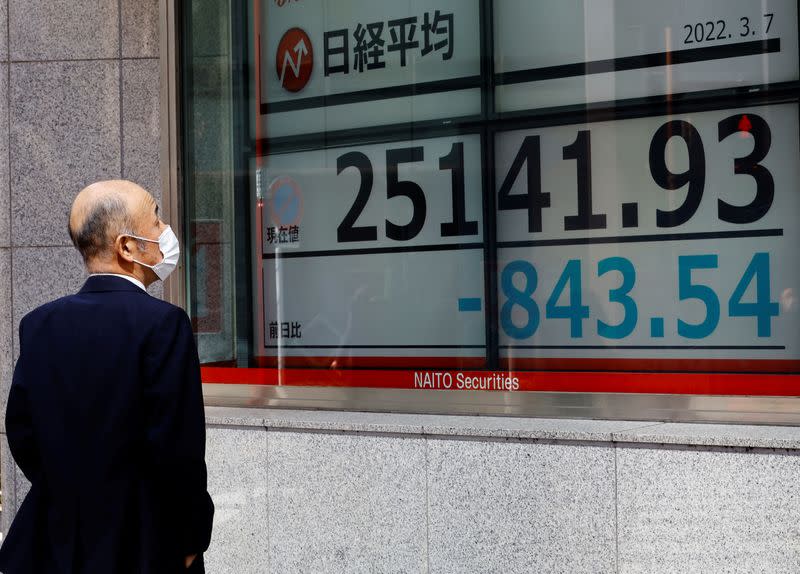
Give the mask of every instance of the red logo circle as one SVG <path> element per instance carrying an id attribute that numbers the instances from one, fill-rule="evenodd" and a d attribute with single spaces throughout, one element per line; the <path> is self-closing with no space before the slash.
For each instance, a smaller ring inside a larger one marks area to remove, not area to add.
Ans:
<path id="1" fill-rule="evenodd" d="M 313 48 L 309 37 L 304 30 L 294 27 L 285 33 L 279 43 L 276 56 L 276 70 L 282 86 L 290 92 L 298 92 L 306 86 L 311 76 L 313 65 Z"/>

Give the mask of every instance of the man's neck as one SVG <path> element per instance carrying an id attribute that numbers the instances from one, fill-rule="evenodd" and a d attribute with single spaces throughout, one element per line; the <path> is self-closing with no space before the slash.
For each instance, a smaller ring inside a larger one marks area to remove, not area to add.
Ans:
<path id="1" fill-rule="evenodd" d="M 119 275 L 128 277 L 137 281 L 146 288 L 150 285 L 146 277 L 136 274 L 135 271 L 126 269 L 118 265 L 100 264 L 87 265 L 87 269 L 90 275 L 102 274 Z"/>
<path id="2" fill-rule="evenodd" d="M 106 276 L 111 276 L 119 278 L 128 281 L 141 289 L 146 292 L 146 288 L 144 284 L 134 277 L 127 275 L 116 274 L 108 273 L 92 273 L 89 277 Z"/>

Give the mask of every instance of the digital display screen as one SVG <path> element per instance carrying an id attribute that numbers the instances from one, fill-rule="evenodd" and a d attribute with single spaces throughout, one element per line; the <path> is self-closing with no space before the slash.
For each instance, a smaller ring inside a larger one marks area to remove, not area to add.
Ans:
<path id="1" fill-rule="evenodd" d="M 344 369 L 333 384 L 431 389 L 414 368 L 469 369 L 502 377 L 480 390 L 537 390 L 537 381 L 519 373 L 558 372 L 799 373 L 800 369 L 800 265 L 795 251 L 800 235 L 794 221 L 800 213 L 800 121 L 798 117 L 798 8 L 793 0 L 640 1 L 636 0 L 520 0 L 377 3 L 364 0 L 268 3 L 255 45 L 259 55 L 257 149 L 254 161 L 255 348 L 260 366 Z M 411 370 L 382 378 L 380 384 L 344 367 Z"/>

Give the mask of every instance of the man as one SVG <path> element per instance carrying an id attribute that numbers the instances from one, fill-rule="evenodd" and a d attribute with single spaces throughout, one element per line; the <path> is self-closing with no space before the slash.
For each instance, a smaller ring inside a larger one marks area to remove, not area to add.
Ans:
<path id="1" fill-rule="evenodd" d="M 178 239 L 160 219 L 156 202 L 144 189 L 128 181 L 105 181 L 84 188 L 73 202 L 68 231 L 90 274 L 80 292 L 39 307 L 23 318 L 19 329 L 20 355 L 15 369 L 6 414 L 7 436 L 13 457 L 32 485 L 0 550 L 0 573 L 162 574 L 204 571 L 202 556 L 210 541 L 214 505 L 206 491 L 205 428 L 198 358 L 189 319 L 181 309 L 147 295 L 146 286 L 165 278 L 178 262 Z"/>

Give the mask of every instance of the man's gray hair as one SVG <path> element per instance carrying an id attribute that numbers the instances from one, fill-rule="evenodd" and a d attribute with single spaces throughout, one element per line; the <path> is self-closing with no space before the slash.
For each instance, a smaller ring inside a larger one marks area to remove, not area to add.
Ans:
<path id="1" fill-rule="evenodd" d="M 88 212 L 80 228 L 74 230 L 68 224 L 68 229 L 71 240 L 80 253 L 85 263 L 102 255 L 109 252 L 117 236 L 131 233 L 132 221 L 126 203 L 121 197 L 113 195 L 107 195 L 97 199 Z"/>

